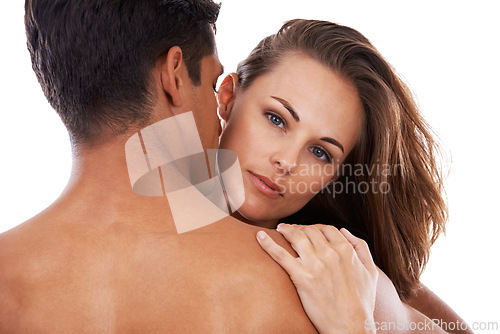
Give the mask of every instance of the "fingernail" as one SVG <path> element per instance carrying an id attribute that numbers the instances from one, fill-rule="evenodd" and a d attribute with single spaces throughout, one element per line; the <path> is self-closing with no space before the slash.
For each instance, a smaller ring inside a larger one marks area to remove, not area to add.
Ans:
<path id="1" fill-rule="evenodd" d="M 353 235 L 352 234 L 347 228 L 343 227 L 344 228 L 340 228 L 346 231 L 349 235 Z"/>
<path id="2" fill-rule="evenodd" d="M 257 238 L 260 240 L 262 240 L 266 237 L 266 233 L 263 231 L 259 231 L 257 234 Z"/>
<path id="3" fill-rule="evenodd" d="M 285 224 L 282 223 L 278 224 L 278 225 L 276 229 L 278 232 L 284 225 Z"/>

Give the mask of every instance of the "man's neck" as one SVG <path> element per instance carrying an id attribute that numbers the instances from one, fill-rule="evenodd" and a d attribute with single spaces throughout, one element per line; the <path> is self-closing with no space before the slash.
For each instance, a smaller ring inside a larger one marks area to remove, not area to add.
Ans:
<path id="1" fill-rule="evenodd" d="M 166 197 L 146 197 L 135 194 L 132 189 L 126 163 L 124 146 L 127 138 L 118 138 L 91 148 L 87 148 L 76 151 L 73 157 L 73 164 L 70 179 L 67 186 L 59 198 L 48 210 L 68 216 L 73 221 L 83 221 L 87 224 L 114 224 L 120 222 L 127 225 L 132 225 L 136 224 L 138 229 L 144 228 L 148 225 L 158 227 L 175 232 L 169 205 Z"/>
<path id="2" fill-rule="evenodd" d="M 189 173 L 203 165 L 207 169 L 205 156 L 202 152 L 200 157 L 178 160 L 162 166 L 155 166 L 148 161 L 149 169 L 139 169 L 140 173 L 135 173 L 131 168 L 136 168 L 135 159 L 140 162 L 146 157 L 142 154 L 130 155 L 125 146 L 132 137 L 117 138 L 91 148 L 82 149 L 74 154 L 72 172 L 69 184 L 54 207 L 62 209 L 61 214 L 77 211 L 82 220 L 89 224 L 135 224 L 138 229 L 146 228 L 145 224 L 155 226 L 159 224 L 163 229 L 172 233 L 184 233 L 216 222 L 228 216 L 227 207 L 220 179 L 200 177 L 190 178 Z M 142 166 L 143 162 L 136 165 Z"/>

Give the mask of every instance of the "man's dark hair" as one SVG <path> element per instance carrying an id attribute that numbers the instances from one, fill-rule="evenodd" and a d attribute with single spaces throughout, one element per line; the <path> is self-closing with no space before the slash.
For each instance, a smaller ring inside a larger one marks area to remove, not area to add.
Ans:
<path id="1" fill-rule="evenodd" d="M 131 128 L 139 128 L 147 124 L 154 97 L 150 92 L 151 72 L 157 59 L 174 46 L 180 46 L 191 79 L 195 85 L 200 85 L 201 59 L 214 52 L 215 44 L 213 33 L 220 6 L 211 0 L 25 0 L 25 23 L 28 47 L 35 73 L 49 102 L 58 113 L 68 129 L 73 144 L 81 143 L 88 144 L 96 142 L 104 135 L 125 133 Z"/>

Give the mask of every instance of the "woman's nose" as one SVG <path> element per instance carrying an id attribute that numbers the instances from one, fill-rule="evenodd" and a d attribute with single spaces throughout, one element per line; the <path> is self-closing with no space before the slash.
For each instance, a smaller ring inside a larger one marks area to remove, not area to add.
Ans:
<path id="1" fill-rule="evenodd" d="M 271 162 L 276 169 L 282 174 L 290 174 L 294 172 L 297 167 L 297 161 L 296 154 L 289 154 L 287 155 L 280 155 L 282 156 L 275 155 L 271 160 Z M 288 152 L 291 153 L 293 152 Z"/>
<path id="2" fill-rule="evenodd" d="M 283 172 L 285 174 L 292 174 L 297 166 L 296 162 L 292 164 L 283 159 L 280 160 L 276 160 L 274 163 L 275 167 L 279 170 Z"/>

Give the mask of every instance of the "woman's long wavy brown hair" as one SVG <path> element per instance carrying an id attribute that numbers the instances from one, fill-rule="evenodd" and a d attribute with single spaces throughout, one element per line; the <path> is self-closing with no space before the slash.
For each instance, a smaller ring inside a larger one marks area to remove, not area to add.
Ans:
<path id="1" fill-rule="evenodd" d="M 279 32 L 264 39 L 238 67 L 239 87 L 244 90 L 259 76 L 272 70 L 280 60 L 288 54 L 297 53 L 305 54 L 331 69 L 355 86 L 363 105 L 365 118 L 361 137 L 340 168 L 343 172 L 337 181 L 317 195 L 312 201 L 297 213 L 282 220 L 304 224 L 326 223 L 348 228 L 368 242 L 376 264 L 390 277 L 403 301 L 408 299 L 419 283 L 420 276 L 427 262 L 431 246 L 443 231 L 447 215 L 447 207 L 444 199 L 443 178 L 436 158 L 440 151 L 430 128 L 420 114 L 410 91 L 388 63 L 363 35 L 354 29 L 329 22 L 312 20 L 291 20 L 283 25 Z M 361 185 L 376 185 L 368 191 L 361 191 Z M 338 193 L 339 186 L 344 189 Z"/>

